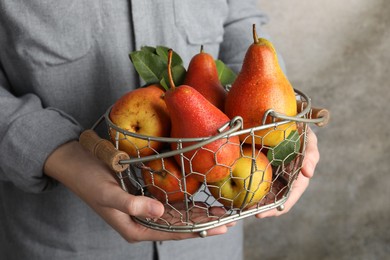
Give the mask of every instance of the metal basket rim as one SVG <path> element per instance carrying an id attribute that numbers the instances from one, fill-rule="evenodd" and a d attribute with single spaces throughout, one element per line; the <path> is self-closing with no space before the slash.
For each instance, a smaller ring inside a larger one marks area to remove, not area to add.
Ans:
<path id="1" fill-rule="evenodd" d="M 169 232 L 182 233 L 197 232 L 206 231 L 213 228 L 227 224 L 231 222 L 241 220 L 254 215 L 279 207 L 283 207 L 288 198 L 290 194 L 291 190 L 288 190 L 283 196 L 283 198 L 277 200 L 276 202 L 251 209 L 248 209 L 228 215 L 219 219 L 214 220 L 201 223 L 196 223 L 185 225 L 169 225 L 157 223 L 146 219 L 141 218 L 132 216 L 133 220 L 141 224 L 153 229 L 161 231 Z"/>
<path id="2" fill-rule="evenodd" d="M 133 157 L 127 160 L 120 160 L 119 164 L 129 164 L 131 169 L 133 164 L 145 162 L 150 160 L 169 157 L 199 148 L 218 139 L 245 134 L 253 133 L 253 132 L 274 127 L 292 122 L 309 123 L 316 123 L 321 122 L 324 118 L 311 118 L 308 115 L 312 109 L 310 97 L 300 90 L 294 89 L 298 101 L 306 102 L 301 107 L 301 111 L 295 116 L 291 117 L 276 112 L 271 109 L 266 112 L 263 118 L 262 125 L 251 128 L 243 129 L 243 119 L 240 117 L 235 117 L 221 127 L 216 135 L 204 137 L 190 138 L 178 138 L 149 136 L 135 133 L 124 130 L 113 123 L 110 119 L 109 115 L 113 106 L 110 106 L 94 125 L 92 129 L 96 128 L 104 120 L 108 127 L 117 131 L 117 140 L 120 133 L 132 137 L 152 141 L 178 143 L 178 148 L 175 150 L 165 151 L 153 155 L 145 156 Z M 181 222 L 185 225 L 163 224 L 147 219 L 132 217 L 136 222 L 153 229 L 170 232 L 200 232 L 251 216 L 275 208 L 282 209 L 291 192 L 291 184 L 295 180 L 291 180 L 283 193 L 282 197 L 272 203 L 241 211 L 235 211 L 228 215 L 211 221 L 190 224 L 186 222 Z M 297 174 L 302 166 L 303 154 L 296 159 L 297 164 L 294 168 L 294 174 Z M 192 142 L 196 143 L 185 147 L 180 146 L 185 142 Z M 273 119 L 272 123 L 265 124 L 266 120 L 269 115 Z M 305 135 L 302 149 L 305 150 L 306 142 L 306 137 Z M 126 184 L 121 182 L 122 188 L 126 191 Z M 188 198 L 186 196 L 185 200 L 186 206 Z M 115 147 L 118 149 L 118 140 Z"/>

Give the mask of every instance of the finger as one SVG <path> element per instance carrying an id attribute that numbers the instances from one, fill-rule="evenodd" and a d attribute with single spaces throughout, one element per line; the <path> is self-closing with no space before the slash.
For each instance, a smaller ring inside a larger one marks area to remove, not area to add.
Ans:
<path id="1" fill-rule="evenodd" d="M 106 208 L 101 208 L 98 212 L 103 218 L 108 223 L 127 241 L 131 243 L 139 242 L 144 241 L 157 241 L 176 240 L 180 240 L 194 238 L 199 238 L 199 232 L 176 233 L 172 232 L 160 231 L 147 227 L 135 222 L 130 216 L 120 211 L 114 209 Z M 220 235 L 226 233 L 228 230 L 226 226 L 222 226 L 207 230 L 207 236 L 211 236 Z"/>
<path id="2" fill-rule="evenodd" d="M 117 184 L 115 182 L 106 185 L 100 194 L 100 199 L 98 199 L 100 205 L 106 207 L 115 209 L 132 216 L 147 218 L 157 218 L 161 216 L 164 212 L 164 206 L 158 201 L 154 199 L 144 196 L 135 196 L 128 193 L 121 189 Z"/>
<path id="3" fill-rule="evenodd" d="M 281 211 L 277 209 L 274 209 L 261 213 L 254 215 L 258 218 L 264 218 L 268 217 L 279 216 L 287 213 L 296 203 L 302 195 L 308 186 L 310 181 L 310 179 L 305 176 L 301 174 L 299 174 L 297 179 L 294 183 L 292 187 L 291 192 L 287 200 L 284 205 L 284 209 Z"/>
<path id="4" fill-rule="evenodd" d="M 314 174 L 315 169 L 318 162 L 319 162 L 320 156 L 317 143 L 317 138 L 313 131 L 312 131 L 310 127 L 308 127 L 307 134 L 308 139 L 305 156 L 302 164 L 302 168 L 301 170 L 302 174 L 308 178 L 311 178 Z"/>
<path id="5" fill-rule="evenodd" d="M 156 239 L 157 241 L 174 240 L 181 240 L 193 238 L 199 238 L 200 236 L 199 232 L 185 232 L 187 233 L 164 232 L 151 229 L 148 229 L 145 233 L 146 239 L 149 240 Z M 225 234 L 228 230 L 227 226 L 223 225 L 218 227 L 206 230 L 207 237 L 215 236 Z"/>

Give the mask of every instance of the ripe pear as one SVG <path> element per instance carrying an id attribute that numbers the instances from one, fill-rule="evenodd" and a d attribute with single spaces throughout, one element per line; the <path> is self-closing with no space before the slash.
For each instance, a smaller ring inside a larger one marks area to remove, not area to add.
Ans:
<path id="1" fill-rule="evenodd" d="M 272 167 L 267 157 L 259 150 L 255 149 L 252 157 L 252 145 L 244 145 L 242 148 L 242 157 L 233 165 L 232 174 L 223 180 L 208 186 L 211 194 L 223 205 L 228 208 L 248 208 L 262 201 L 271 189 L 272 179 Z"/>
<path id="2" fill-rule="evenodd" d="M 194 88 L 198 91 L 208 100 L 214 105 L 221 110 L 223 110 L 226 96 L 227 92 L 222 85 L 219 79 L 218 74 L 217 68 L 213 57 L 209 54 L 203 51 L 203 46 L 201 46 L 200 53 L 196 54 L 191 60 L 185 77 L 184 84 L 190 86 Z"/>
<path id="3" fill-rule="evenodd" d="M 242 68 L 227 95 L 225 103 L 225 112 L 231 119 L 235 116 L 241 116 L 243 119 L 243 128 L 250 128 L 262 125 L 262 120 L 266 111 L 272 109 L 276 112 L 289 116 L 295 116 L 297 113 L 297 103 L 295 93 L 293 88 L 280 66 L 274 46 L 269 40 L 257 37 L 255 26 L 253 24 L 253 34 L 254 42 L 249 47 L 244 58 Z M 290 132 L 296 129 L 295 121 L 282 125 L 255 132 L 255 143 L 262 145 L 274 147 L 288 136 Z M 248 143 L 252 142 L 251 136 L 240 136 L 241 140 Z M 267 117 L 266 124 L 271 123 L 273 118 Z"/>
<path id="4" fill-rule="evenodd" d="M 171 203 L 180 202 L 184 200 L 186 195 L 190 196 L 196 193 L 202 183 L 195 179 L 193 174 L 183 177 L 181 171 L 180 167 L 173 157 L 167 157 L 169 158 L 151 160 L 145 163 L 145 167 L 142 171 L 143 180 L 149 191 L 155 198 L 164 203 L 168 202 Z"/>
<path id="5" fill-rule="evenodd" d="M 225 114 L 212 104 L 202 95 L 195 89 L 187 85 L 175 86 L 173 81 L 170 67 L 172 51 L 170 49 L 168 63 L 168 73 L 170 81 L 170 89 L 166 91 L 164 99 L 171 117 L 171 137 L 178 138 L 187 138 L 210 137 L 218 134 L 218 129 L 231 120 Z M 190 173 L 197 177 L 200 181 L 215 182 L 223 179 L 228 176 L 230 167 L 240 156 L 240 144 L 237 136 L 226 138 L 221 138 L 206 145 L 201 148 L 184 153 L 184 166 L 186 173 Z M 187 147 L 194 144 L 194 142 L 183 142 L 183 147 Z M 181 156 L 179 155 L 174 157 L 181 166 L 182 163 Z M 177 144 L 173 143 L 171 149 L 177 149 Z"/>
<path id="6" fill-rule="evenodd" d="M 159 84 L 155 84 L 145 87 L 139 88 L 126 93 L 117 100 L 111 109 L 109 116 L 112 122 L 117 126 L 129 132 L 146 136 L 165 137 L 169 136 L 170 132 L 170 117 L 165 103 L 163 99 L 164 92 Z M 164 143 L 156 141 L 151 141 L 144 139 L 134 137 L 120 133 L 119 136 L 119 149 L 127 153 L 133 157 L 152 155 L 163 148 Z M 117 131 L 112 128 L 109 131 L 112 142 L 115 142 Z"/>

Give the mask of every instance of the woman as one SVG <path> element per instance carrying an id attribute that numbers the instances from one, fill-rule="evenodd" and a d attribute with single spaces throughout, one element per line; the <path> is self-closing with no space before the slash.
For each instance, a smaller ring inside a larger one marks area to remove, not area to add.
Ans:
<path id="1" fill-rule="evenodd" d="M 127 91 L 142 85 L 128 58 L 128 53 L 145 45 L 153 46 L 160 45 L 169 46 L 181 55 L 186 64 L 199 49 L 200 43 L 212 55 L 221 59 L 235 71 L 239 70 L 244 54 L 252 39 L 250 31 L 253 22 L 260 26 L 266 22 L 266 17 L 257 10 L 256 1 L 198 1 L 102 1 L 89 0 L 85 1 L 10 1 L 0 0 L 0 216 L 1 221 L 0 244 L 0 254 L 6 259 L 155 259 L 182 257 L 189 259 L 242 259 L 242 223 L 232 227 L 223 226 L 208 231 L 208 237 L 188 240 L 199 234 L 181 234 L 161 232 L 145 228 L 134 222 L 128 215 L 156 218 L 164 212 L 162 204 L 146 197 L 136 197 L 122 191 L 105 165 L 84 150 L 76 141 L 82 130 L 90 127 L 105 110 Z M 303 172 L 286 206 L 286 213 L 305 190 L 319 157 L 314 134 L 312 134 Z M 270 211 L 257 217 L 274 216 L 282 213 L 276 211 Z M 181 241 L 156 242 L 176 239 Z"/>

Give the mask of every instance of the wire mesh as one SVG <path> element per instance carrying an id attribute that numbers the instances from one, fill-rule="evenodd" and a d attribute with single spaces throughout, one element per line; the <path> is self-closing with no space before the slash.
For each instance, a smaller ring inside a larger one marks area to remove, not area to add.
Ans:
<path id="1" fill-rule="evenodd" d="M 123 189 L 131 194 L 141 196 L 147 196 L 158 200 L 164 204 L 165 210 L 164 215 L 157 219 L 132 217 L 138 222 L 148 227 L 169 232 L 199 232 L 235 221 L 272 209 L 277 208 L 281 210 L 291 191 L 291 188 L 301 169 L 307 142 L 307 128 L 309 123 L 316 123 L 320 120 L 311 116 L 311 102 L 309 97 L 300 91 L 296 90 L 296 95 L 300 105 L 298 116 L 292 117 L 287 117 L 270 110 L 265 117 L 273 117 L 272 123 L 260 125 L 250 129 L 242 129 L 243 121 L 240 117 L 234 118 L 220 128 L 218 133 L 214 136 L 190 138 L 178 138 L 146 136 L 123 130 L 111 122 L 108 109 L 104 117 L 108 131 L 117 150 L 131 150 L 130 160 L 121 160 L 120 164 L 130 164 L 125 171 L 116 174 Z M 278 153 L 285 150 L 277 146 L 272 147 L 263 144 L 263 140 L 276 132 L 289 142 L 290 153 L 279 158 Z M 232 148 L 239 150 L 239 156 L 227 164 L 222 159 L 226 148 Z M 217 171 L 226 173 L 226 177 L 217 182 L 211 182 L 209 177 Z M 218 141 L 219 149 L 210 149 L 209 145 Z M 199 161 L 210 166 L 205 169 L 199 170 Z M 272 129 L 265 135 L 259 135 L 259 130 Z M 232 141 L 239 136 L 240 142 Z"/>

